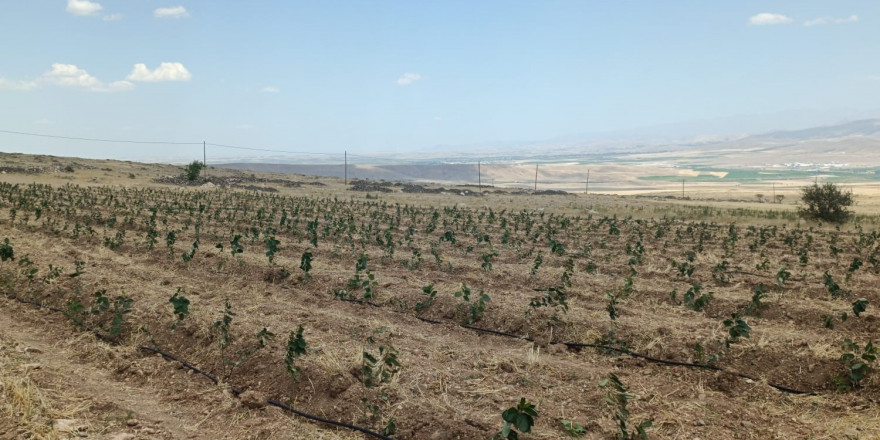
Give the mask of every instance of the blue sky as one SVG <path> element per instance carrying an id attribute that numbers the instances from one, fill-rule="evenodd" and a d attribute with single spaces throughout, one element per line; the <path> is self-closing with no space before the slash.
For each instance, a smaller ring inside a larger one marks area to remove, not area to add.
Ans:
<path id="1" fill-rule="evenodd" d="M 445 145 L 468 146 L 544 140 L 639 127 L 741 115 L 770 115 L 791 110 L 823 110 L 834 123 L 834 111 L 880 109 L 880 2 L 859 0 L 651 1 L 274 1 L 39 0 L 4 4 L 0 20 L 0 130 L 117 139 L 207 142 L 263 148 L 334 153 L 409 152 Z M 98 157 L 152 158 L 199 156 L 201 147 L 120 145 L 35 138 L 0 133 L 0 150 Z M 217 149 L 219 155 L 237 155 L 243 152 Z"/>

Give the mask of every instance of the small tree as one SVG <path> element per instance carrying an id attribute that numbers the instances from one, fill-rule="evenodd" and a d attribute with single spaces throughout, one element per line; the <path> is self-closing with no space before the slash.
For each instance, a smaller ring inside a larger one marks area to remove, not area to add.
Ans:
<path id="1" fill-rule="evenodd" d="M 852 211 L 845 209 L 853 205 L 853 196 L 851 192 L 844 192 L 835 184 L 829 182 L 822 185 L 816 183 L 801 189 L 801 201 L 802 205 L 798 207 L 798 212 L 803 217 L 815 220 L 822 220 L 835 223 L 842 223 L 852 216 Z"/>
<path id="2" fill-rule="evenodd" d="M 200 175 L 202 170 L 205 166 L 205 164 L 198 161 L 194 161 L 185 167 L 185 172 L 186 176 L 189 181 L 194 181 L 198 179 Z"/>

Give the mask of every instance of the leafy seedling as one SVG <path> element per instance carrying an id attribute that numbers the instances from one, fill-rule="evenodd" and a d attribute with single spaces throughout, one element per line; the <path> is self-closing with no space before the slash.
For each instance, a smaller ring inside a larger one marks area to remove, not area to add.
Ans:
<path id="1" fill-rule="evenodd" d="M 190 301 L 183 295 L 185 292 L 182 288 L 178 288 L 174 295 L 169 300 L 173 307 L 173 313 L 176 319 L 175 323 L 171 327 L 172 332 L 179 326 L 186 317 L 190 315 L 189 309 Z"/>
<path id="2" fill-rule="evenodd" d="M 295 359 L 306 354 L 307 344 L 302 335 L 304 330 L 300 324 L 295 332 L 291 332 L 289 335 L 285 357 L 285 367 L 294 382 L 297 382 L 300 368 L 294 365 Z"/>
<path id="3" fill-rule="evenodd" d="M 503 439 L 512 440 L 519 440 L 519 434 L 530 433 L 535 421 L 533 420 L 539 416 L 533 403 L 527 402 L 525 398 L 521 398 L 520 402 L 515 406 L 504 411 L 501 416 L 504 423 L 502 429 L 493 436 L 493 440 L 499 440 Z"/>

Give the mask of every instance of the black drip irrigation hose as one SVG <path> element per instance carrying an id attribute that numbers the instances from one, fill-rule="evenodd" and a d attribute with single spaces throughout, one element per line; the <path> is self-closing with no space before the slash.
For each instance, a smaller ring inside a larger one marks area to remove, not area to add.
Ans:
<path id="1" fill-rule="evenodd" d="M 628 355 L 632 357 L 639 358 L 656 363 L 674 366 L 678 366 L 703 369 L 723 372 L 756 381 L 761 381 L 762 379 L 742 373 L 732 372 L 716 366 L 663 359 L 649 356 L 621 348 L 599 344 L 579 343 L 552 341 L 549 344 L 558 345 L 564 345 L 571 348 L 590 348 L 614 351 Z M 527 337 L 494 330 L 481 328 L 468 325 L 461 325 L 461 327 L 479 332 L 523 340 L 528 341 L 534 341 Z M 790 394 L 813 395 L 818 394 L 811 391 L 804 391 L 768 382 L 768 386 Z"/>
<path id="2" fill-rule="evenodd" d="M 297 410 L 274 399 L 267 399 L 266 404 L 272 406 L 277 407 L 283 410 L 304 418 L 314 421 L 360 432 L 384 440 L 396 440 L 392 438 L 369 430 L 365 428 L 338 421 L 323 418 Z M 138 346 L 139 349 L 152 352 L 160 355 L 169 360 L 176 362 L 185 367 L 209 379 L 215 384 L 221 383 L 217 378 L 193 365 L 168 353 L 153 347 L 145 346 Z M 234 387 L 229 390 L 237 396 L 243 393 L 243 391 Z"/>
<path id="3" fill-rule="evenodd" d="M 295 415 L 317 422 L 360 432 L 382 440 L 397 440 L 390 437 L 359 426 L 317 416 L 297 410 L 274 399 L 267 399 L 265 403 Z M 221 383 L 216 377 L 197 367 L 171 354 L 154 347 L 138 345 L 137 349 L 161 355 L 165 359 L 176 362 L 186 368 L 209 379 L 215 385 Z M 21 298 L 17 296 L 4 291 L 0 291 L 6 296 L 21 303 L 32 305 L 55 312 L 65 314 L 63 310 L 34 301 Z M 119 341 L 104 334 L 85 323 L 77 322 L 77 324 L 90 332 L 100 339 L 114 345 L 120 345 Z M 242 395 L 243 391 L 231 386 L 230 391 L 236 396 Z"/>
<path id="4" fill-rule="evenodd" d="M 551 341 L 550 344 L 557 345 L 564 345 L 570 348 L 591 348 L 603 350 L 615 351 L 633 357 L 660 364 L 717 371 L 756 381 L 763 381 L 759 378 L 744 373 L 732 372 L 716 366 L 657 358 L 617 347 L 598 344 Z M 484 333 L 526 341 L 535 342 L 532 338 L 520 335 L 468 325 L 441 321 L 415 316 L 419 320 L 427 323 L 441 325 L 451 324 L 480 333 Z M 802 395 L 818 395 L 813 391 L 804 391 L 773 383 L 767 382 L 768 386 L 787 393 Z M 368 301 L 355 299 L 339 298 L 344 301 L 381 308 L 383 305 Z"/>

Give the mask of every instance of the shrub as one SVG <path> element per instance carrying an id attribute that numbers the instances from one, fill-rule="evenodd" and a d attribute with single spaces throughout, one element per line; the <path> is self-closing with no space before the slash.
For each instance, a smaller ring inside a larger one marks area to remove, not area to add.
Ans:
<path id="1" fill-rule="evenodd" d="M 186 176 L 189 181 L 193 181 L 198 180 L 202 170 L 205 166 L 205 164 L 198 161 L 194 161 L 188 165 L 184 168 Z"/>
<path id="2" fill-rule="evenodd" d="M 838 223 L 846 221 L 852 214 L 847 208 L 854 204 L 852 192 L 843 192 L 837 185 L 830 183 L 826 183 L 822 185 L 816 183 L 802 189 L 801 198 L 802 205 L 798 209 L 800 215 L 809 219 Z"/>

